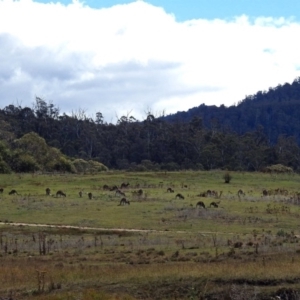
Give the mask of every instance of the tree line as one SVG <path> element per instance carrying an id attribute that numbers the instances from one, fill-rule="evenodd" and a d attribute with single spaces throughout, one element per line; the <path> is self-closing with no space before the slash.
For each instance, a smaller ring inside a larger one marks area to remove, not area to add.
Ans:
<path id="1" fill-rule="evenodd" d="M 0 172 L 14 171 L 19 172 L 33 171 L 41 169 L 63 171 L 85 170 L 89 164 L 93 170 L 120 169 L 137 171 L 154 170 L 180 170 L 184 169 L 199 170 L 225 169 L 230 170 L 253 171 L 260 171 L 271 165 L 280 164 L 290 167 L 296 171 L 300 171 L 300 149 L 295 136 L 284 134 L 278 136 L 276 143 L 271 143 L 263 126 L 259 125 L 255 129 L 241 134 L 234 131 L 225 126 L 219 126 L 217 121 L 210 126 L 205 126 L 202 116 L 194 116 L 188 121 L 175 120 L 171 122 L 164 118 L 156 118 L 149 112 L 142 121 L 137 120 L 132 116 L 122 116 L 115 125 L 104 122 L 101 112 L 96 113 L 95 119 L 87 117 L 83 111 L 79 111 L 71 115 L 61 114 L 58 107 L 37 97 L 33 108 L 9 105 L 0 110 Z"/>
<path id="2" fill-rule="evenodd" d="M 253 95 L 247 96 L 235 106 L 226 107 L 222 104 L 220 107 L 214 106 L 208 106 L 203 104 L 197 107 L 192 108 L 185 112 L 180 112 L 164 117 L 164 119 L 170 122 L 190 122 L 193 117 L 202 117 L 203 125 L 207 128 L 233 131 L 241 135 L 254 130 L 261 126 L 269 142 L 273 145 L 277 143 L 279 137 L 283 135 L 288 136 L 294 136 L 298 144 L 300 144 L 300 77 L 294 80 L 291 84 L 287 83 L 271 88 L 267 91 L 260 91 Z"/>

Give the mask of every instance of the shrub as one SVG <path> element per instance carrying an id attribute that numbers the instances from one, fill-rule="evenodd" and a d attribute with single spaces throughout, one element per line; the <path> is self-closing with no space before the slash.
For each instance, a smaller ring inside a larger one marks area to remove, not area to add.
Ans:
<path id="1" fill-rule="evenodd" d="M 93 160 L 89 160 L 88 163 L 89 168 L 91 172 L 99 172 L 108 171 L 108 168 L 103 164 L 99 162 Z"/>
<path id="2" fill-rule="evenodd" d="M 11 167 L 14 171 L 21 172 L 33 172 L 39 170 L 39 167 L 37 163 L 33 157 L 31 155 L 27 154 L 21 153 L 18 151 L 17 150 L 14 154 L 11 165 Z"/>
<path id="3" fill-rule="evenodd" d="M 275 165 L 269 166 L 264 169 L 263 172 L 270 173 L 293 173 L 293 169 L 289 167 L 285 166 L 281 164 L 277 164 Z"/>
<path id="4" fill-rule="evenodd" d="M 176 171 L 180 170 L 180 168 L 178 164 L 174 162 L 171 162 L 167 163 L 161 164 L 161 169 L 167 171 Z"/>
<path id="5" fill-rule="evenodd" d="M 230 183 L 230 182 L 232 178 L 232 177 L 229 172 L 226 172 L 223 177 L 225 182 L 226 183 Z"/>
<path id="6" fill-rule="evenodd" d="M 86 172 L 86 171 L 88 168 L 88 162 L 82 159 L 75 159 L 73 162 L 74 168 L 75 166 L 76 171 L 81 173 Z"/>
<path id="7" fill-rule="evenodd" d="M 96 173 L 106 171 L 108 171 L 108 169 L 106 166 L 99 162 L 92 160 L 87 161 L 82 159 L 76 159 L 73 161 L 73 165 L 76 170 L 76 172 L 87 173 L 87 172 L 92 173 Z"/>
<path id="8" fill-rule="evenodd" d="M 62 156 L 60 158 L 53 162 L 52 167 L 52 171 L 66 172 L 75 173 L 76 171 L 76 170 L 73 164 L 69 160 Z M 51 164 L 48 164 L 48 167 L 51 167 Z"/>
<path id="9" fill-rule="evenodd" d="M 0 158 L 0 173 L 3 174 L 7 174 L 11 173 L 11 169 L 9 165 L 4 161 Z"/>

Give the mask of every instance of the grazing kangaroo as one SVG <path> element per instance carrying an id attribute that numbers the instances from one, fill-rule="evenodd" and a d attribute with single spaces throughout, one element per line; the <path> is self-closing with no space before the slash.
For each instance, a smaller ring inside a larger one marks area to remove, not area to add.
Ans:
<path id="1" fill-rule="evenodd" d="M 109 190 L 110 189 L 108 185 L 104 184 L 106 185 L 103 185 L 103 190 Z"/>
<path id="2" fill-rule="evenodd" d="M 243 190 L 239 189 L 237 193 L 237 194 L 240 199 L 240 196 L 245 196 L 245 192 L 244 194 Z"/>
<path id="3" fill-rule="evenodd" d="M 66 195 L 63 191 L 59 190 L 58 192 L 57 190 L 56 197 L 60 196 L 61 197 L 66 197 Z"/>
<path id="4" fill-rule="evenodd" d="M 205 192 L 203 192 L 197 195 L 195 196 L 200 197 L 207 197 L 207 193 Z"/>
<path id="5" fill-rule="evenodd" d="M 141 189 L 137 190 L 136 192 L 136 190 L 134 191 L 132 191 L 132 195 L 134 196 L 141 197 L 143 194 L 143 190 Z"/>
<path id="6" fill-rule="evenodd" d="M 46 195 L 49 196 L 50 196 L 51 191 L 50 188 L 46 188 Z"/>
<path id="7" fill-rule="evenodd" d="M 14 189 L 10 191 L 9 194 L 10 195 L 19 195 L 15 189 Z"/>
<path id="8" fill-rule="evenodd" d="M 88 198 L 91 200 L 93 197 L 91 192 L 88 193 Z"/>
<path id="9" fill-rule="evenodd" d="M 125 204 L 130 205 L 130 201 L 125 198 L 122 198 L 120 201 L 119 205 L 117 206 L 127 205 Z"/>
<path id="10" fill-rule="evenodd" d="M 117 189 L 115 193 L 115 196 L 121 196 L 125 197 L 126 196 L 125 193 L 118 189 Z"/>
<path id="11" fill-rule="evenodd" d="M 115 184 L 113 187 L 109 188 L 110 191 L 114 191 L 118 190 L 118 188 Z"/>
<path id="12" fill-rule="evenodd" d="M 122 183 L 120 188 L 122 189 L 123 188 L 128 188 L 129 184 L 130 183 Z"/>
<path id="13" fill-rule="evenodd" d="M 218 206 L 220 202 L 211 202 L 209 206 L 209 207 L 213 207 L 212 206 L 216 208 L 218 208 Z"/>
<path id="14" fill-rule="evenodd" d="M 176 198 L 183 199 L 184 199 L 184 196 L 182 194 L 178 193 L 175 198 L 178 199 Z"/>
<path id="15" fill-rule="evenodd" d="M 167 192 L 174 193 L 174 190 L 173 189 L 169 187 L 167 190 Z"/>
<path id="16" fill-rule="evenodd" d="M 202 201 L 198 201 L 196 205 L 196 209 L 197 207 L 201 207 L 206 208 L 204 203 Z"/>

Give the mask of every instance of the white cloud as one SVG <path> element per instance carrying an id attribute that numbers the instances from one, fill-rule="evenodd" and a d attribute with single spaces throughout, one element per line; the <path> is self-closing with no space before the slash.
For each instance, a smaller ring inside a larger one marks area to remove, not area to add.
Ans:
<path id="1" fill-rule="evenodd" d="M 22 106 L 31 106 L 36 95 L 59 106 L 62 112 L 70 112 L 82 107 L 91 117 L 98 111 L 103 113 L 105 120 L 115 122 L 117 117 L 129 113 L 141 120 L 149 108 L 158 114 L 163 111 L 167 114 L 185 110 L 204 103 L 208 105 L 231 105 L 241 100 L 247 95 L 292 81 L 300 75 L 300 44 L 297 39 L 300 32 L 300 24 L 290 19 L 257 18 L 251 19 L 244 15 L 231 20 L 211 20 L 197 19 L 184 22 L 177 22 L 174 16 L 166 13 L 162 8 L 140 1 L 125 5 L 118 5 L 105 9 L 92 9 L 77 1 L 69 5 L 36 3 L 31 0 L 0 0 L 0 102 L 1 108 L 16 101 L 21 102 Z"/>

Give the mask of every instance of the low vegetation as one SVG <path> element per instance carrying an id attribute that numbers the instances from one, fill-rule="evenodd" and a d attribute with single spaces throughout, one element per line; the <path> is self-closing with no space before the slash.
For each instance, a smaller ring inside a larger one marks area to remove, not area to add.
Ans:
<path id="1" fill-rule="evenodd" d="M 259 299 L 300 299 L 300 248 L 299 239 L 300 195 L 298 189 L 300 176 L 293 173 L 252 173 L 230 172 L 230 185 L 223 182 L 228 171 L 174 172 L 108 172 L 102 173 L 84 174 L 11 174 L 1 175 L 0 246 L 0 298 L 49 300 L 70 299 Z M 131 203 L 120 205 L 123 198 Z M 200 200 L 204 205 L 195 206 Z M 9 195 L 13 189 L 18 193 Z"/>

